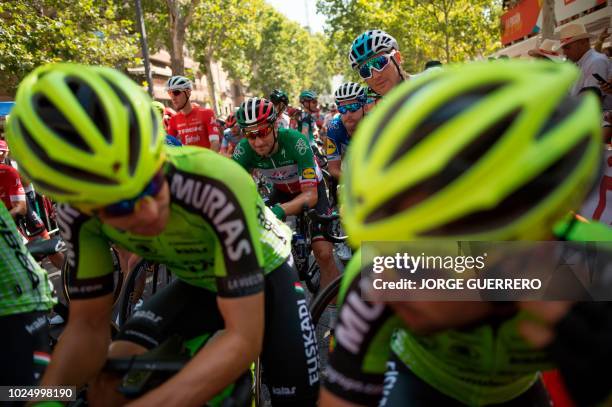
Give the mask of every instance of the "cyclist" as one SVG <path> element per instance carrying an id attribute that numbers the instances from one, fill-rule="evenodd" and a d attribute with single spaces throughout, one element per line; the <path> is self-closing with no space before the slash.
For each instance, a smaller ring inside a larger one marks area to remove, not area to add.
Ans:
<path id="1" fill-rule="evenodd" d="M 251 98 L 243 102 L 237 114 L 237 120 L 245 136 L 234 150 L 233 159 L 250 172 L 255 169 L 259 170 L 265 178 L 274 185 L 269 201 L 272 206 L 272 210 L 279 219 L 284 220 L 287 215 L 300 215 L 305 205 L 316 209 L 319 214 L 329 215 L 331 211 L 321 172 L 314 159 L 314 155 L 305 137 L 291 129 L 275 128 L 276 114 L 273 104 L 265 99 Z M 321 280 L 320 287 L 323 288 L 339 274 L 333 255 L 333 244 L 325 239 L 316 224 L 312 233 L 312 249 L 321 272 Z"/>
<path id="2" fill-rule="evenodd" d="M 551 68 L 548 63 L 503 62 L 478 63 L 427 74 L 394 90 L 360 126 L 348 154 L 343 181 L 344 225 L 353 243 L 388 240 L 403 241 L 448 239 L 454 241 L 539 240 L 552 238 L 553 224 L 578 205 L 597 180 L 601 151 L 597 100 L 593 97 L 573 98 L 566 93 L 578 75 L 575 68 L 561 64 Z M 530 304 L 519 304 L 523 311 L 504 314 L 512 304 L 433 302 L 406 302 L 374 303 L 361 298 L 361 255 L 357 253 L 346 268 L 339 296 L 341 304 L 335 331 L 336 346 L 330 358 L 320 406 L 375 405 L 549 405 L 547 394 L 538 379 L 538 371 L 550 365 L 545 351 L 535 349 L 522 336 L 536 344 L 535 336 L 522 329 L 529 320 Z M 552 303 L 543 308 L 561 307 L 561 311 L 542 313 L 536 318 L 549 324 L 549 341 L 555 334 L 554 324 L 565 314 L 583 328 L 573 336 L 554 340 L 561 371 L 579 356 L 600 353 L 608 358 L 595 364 L 582 362 L 574 367 L 609 394 L 610 351 L 605 343 L 612 329 L 609 303 L 582 304 L 600 317 L 589 321 L 589 312 L 574 307 L 567 315 L 567 304 Z M 585 349 L 568 348 L 568 343 L 593 343 Z M 588 389 L 601 398 L 601 390 L 590 384 Z M 479 321 L 495 316 L 495 324 Z M 391 335 L 397 327 L 401 328 L 391 341 Z"/>
<path id="3" fill-rule="evenodd" d="M 11 215 L 4 204 L 0 201 L 0 232 L 2 236 L 0 243 L 0 329 L 0 363 L 4 368 L 0 369 L 0 386 L 36 386 L 50 359 L 49 328 L 46 315 L 56 301 L 52 295 L 51 285 L 46 271 L 39 266 L 26 249 Z"/>
<path id="4" fill-rule="evenodd" d="M 192 90 L 192 81 L 183 76 L 173 76 L 168 81 L 166 85 L 166 89 L 173 105 L 177 113 L 169 119 L 167 130 L 168 134 L 179 139 L 183 145 L 194 145 L 211 149 L 218 152 L 220 147 L 219 140 L 219 132 L 216 119 L 212 110 L 204 108 L 198 105 L 190 103 L 190 98 Z"/>
<path id="5" fill-rule="evenodd" d="M 366 100 L 364 108 L 365 108 L 365 114 L 369 113 L 371 109 L 375 106 L 382 100 L 382 96 L 371 89 L 373 88 L 367 87 L 365 91 L 366 93 L 366 97 L 365 95 Z"/>
<path id="6" fill-rule="evenodd" d="M 223 137 L 220 152 L 223 155 L 229 157 L 231 156 L 233 152 L 235 147 L 242 138 L 242 133 L 240 128 L 237 124 L 236 118 L 234 112 L 227 117 L 225 124 L 226 127 L 223 133 Z"/>
<path id="7" fill-rule="evenodd" d="M 276 123 L 279 128 L 290 128 L 290 122 L 291 120 L 286 111 L 289 105 L 289 100 L 287 94 L 283 91 L 278 89 L 274 89 L 271 93 L 269 99 L 274 105 L 278 118 Z"/>
<path id="8" fill-rule="evenodd" d="M 8 135 L 16 158 L 29 177 L 57 201 L 64 202 L 57 211 L 61 230 L 67 247 L 70 317 L 42 383 L 48 385 L 91 383 L 91 397 L 103 404 L 118 402 L 114 382 L 105 375 L 97 376 L 107 356 L 122 357 L 151 350 L 174 333 L 188 339 L 212 332 L 219 332 L 176 376 L 137 400 L 144 405 L 164 403 L 170 405 L 203 404 L 245 372 L 260 352 L 272 401 L 294 405 L 314 405 L 318 384 L 316 342 L 311 341 L 312 324 L 295 271 L 289 264 L 291 231 L 262 203 L 252 179 L 237 164 L 207 149 L 192 147 L 171 148 L 163 146 L 163 132 L 146 93 L 127 77 L 114 69 L 68 64 L 52 64 L 35 69 L 19 86 Z M 151 261 L 165 264 L 178 278 L 152 297 L 123 326 L 109 349 L 109 323 L 113 298 L 112 262 L 109 246 L 112 242 Z"/>
<path id="9" fill-rule="evenodd" d="M 13 218 L 14 220 L 19 216 L 25 216 L 27 212 L 26 194 L 21 181 L 21 178 L 17 170 L 10 165 L 3 163 L 9 150 L 8 145 L 5 140 L 0 140 L 0 154 L 2 159 L 0 165 L 0 197 Z"/>
<path id="10" fill-rule="evenodd" d="M 309 90 L 305 90 L 300 93 L 299 98 L 300 103 L 304 109 L 297 118 L 297 126 L 296 130 L 305 136 L 307 136 L 311 145 L 314 145 L 319 131 L 316 122 L 315 114 L 317 111 L 318 101 L 316 92 Z"/>
<path id="11" fill-rule="evenodd" d="M 357 37 L 352 44 L 349 53 L 349 60 L 352 69 L 357 71 L 360 76 L 374 91 L 383 96 L 401 82 L 409 79 L 409 75 L 403 71 L 401 64 L 402 60 L 397 41 L 389 34 L 381 30 L 368 30 Z"/>
<path id="12" fill-rule="evenodd" d="M 366 96 L 365 89 L 359 84 L 352 82 L 348 82 L 339 86 L 336 90 L 334 94 L 335 99 L 340 115 L 332 119 L 329 124 L 326 150 L 328 162 L 328 169 L 330 173 L 336 180 L 340 178 L 341 170 L 341 159 L 348 146 L 350 138 L 356 128 L 358 123 L 365 116 L 365 108 Z"/>

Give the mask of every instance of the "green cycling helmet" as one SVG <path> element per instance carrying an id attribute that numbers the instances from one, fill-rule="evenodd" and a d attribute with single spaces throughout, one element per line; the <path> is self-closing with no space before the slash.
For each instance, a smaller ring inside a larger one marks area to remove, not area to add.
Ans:
<path id="1" fill-rule="evenodd" d="M 163 163 L 163 128 L 150 98 L 143 89 L 123 74 L 110 68 L 61 63 L 39 67 L 23 79 L 17 91 L 16 102 L 7 135 L 14 157 L 19 163 L 20 170 L 44 193 L 58 201 L 79 205 L 91 205 L 102 206 L 138 195 L 150 181 Z"/>
<path id="2" fill-rule="evenodd" d="M 401 84 L 382 100 L 374 111 L 361 122 L 347 153 L 341 198 L 345 229 L 353 246 L 363 241 L 441 239 L 484 241 L 524 239 L 535 240 L 551 237 L 553 224 L 581 203 L 598 178 L 602 160 L 602 144 L 600 125 L 600 108 L 596 96 L 570 97 L 568 91 L 578 76 L 578 70 L 570 65 L 528 61 L 497 61 L 450 67 Z"/>
<path id="3" fill-rule="evenodd" d="M 303 90 L 299 95 L 299 101 L 301 102 L 304 100 L 308 100 L 308 99 L 312 100 L 316 100 L 318 96 L 317 93 L 311 90 Z"/>

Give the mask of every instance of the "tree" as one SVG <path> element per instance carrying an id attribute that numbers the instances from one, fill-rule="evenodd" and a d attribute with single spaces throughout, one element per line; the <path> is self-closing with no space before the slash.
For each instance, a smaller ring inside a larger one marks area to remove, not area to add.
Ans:
<path id="1" fill-rule="evenodd" d="M 220 61 L 229 72 L 230 76 L 234 78 L 248 79 L 247 66 L 244 62 L 245 50 L 256 47 L 260 40 L 257 30 L 257 26 L 253 17 L 263 6 L 263 0 L 208 0 L 199 4 L 194 13 L 195 19 L 189 30 L 188 43 L 196 60 L 200 63 L 200 69 L 205 73 L 212 102 L 216 115 L 218 105 L 215 85 L 212 73 L 212 61 Z"/>
<path id="2" fill-rule="evenodd" d="M 396 38 L 400 46 L 404 69 L 409 72 L 420 72 L 428 59 L 439 59 L 448 63 L 468 60 L 485 56 L 499 47 L 499 18 L 501 11 L 501 0 L 318 0 L 317 9 L 328 16 L 326 30 L 331 46 L 335 48 L 338 55 L 343 55 L 342 70 L 348 77 L 356 79 L 356 75 L 350 70 L 346 56 L 354 39 L 359 34 L 369 29 L 383 29 Z"/>
<path id="3" fill-rule="evenodd" d="M 174 75 L 184 75 L 184 63 L 183 50 L 185 42 L 186 31 L 192 22 L 193 14 L 196 8 L 200 4 L 200 0 L 182 0 L 166 0 L 168 8 L 169 26 L 169 31 L 171 38 L 170 44 L 171 66 Z"/>
<path id="4" fill-rule="evenodd" d="M 0 85 L 7 93 L 12 94 L 20 80 L 37 66 L 52 62 L 70 61 L 95 65 L 104 65 L 122 69 L 137 61 L 138 37 L 133 31 L 133 22 L 122 17 L 122 6 L 112 0 L 78 0 L 42 0 L 34 1 L 17 0 L 0 4 Z"/>

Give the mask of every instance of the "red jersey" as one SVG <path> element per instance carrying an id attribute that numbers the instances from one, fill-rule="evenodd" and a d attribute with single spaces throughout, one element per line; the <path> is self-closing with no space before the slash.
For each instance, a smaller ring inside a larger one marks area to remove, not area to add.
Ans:
<path id="1" fill-rule="evenodd" d="M 211 142 L 219 141 L 219 132 L 213 111 L 199 106 L 193 106 L 191 111 L 187 116 L 183 112 L 179 112 L 169 119 L 167 133 L 173 136 L 179 138 L 183 145 L 194 145 L 209 148 L 211 147 Z"/>
<path id="2" fill-rule="evenodd" d="M 16 169 L 9 165 L 0 164 L 0 197 L 9 210 L 13 207 L 12 203 L 18 201 L 25 201 L 26 199 L 24 189 L 21 182 L 19 174 Z"/>

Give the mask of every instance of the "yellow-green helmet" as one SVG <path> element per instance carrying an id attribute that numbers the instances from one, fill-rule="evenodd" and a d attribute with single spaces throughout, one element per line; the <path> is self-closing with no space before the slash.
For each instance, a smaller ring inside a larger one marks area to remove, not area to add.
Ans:
<path id="1" fill-rule="evenodd" d="M 441 239 L 487 241 L 520 239 L 535 240 L 551 235 L 551 226 L 571 209 L 578 207 L 598 177 L 602 159 L 602 141 L 600 133 L 600 108 L 596 96 L 569 97 L 567 92 L 578 76 L 578 70 L 571 65 L 528 61 L 498 61 L 450 67 L 401 84 L 388 95 L 360 125 L 351 142 L 342 181 L 344 185 L 342 196 L 344 226 L 352 244 L 357 245 L 364 241 Z"/>
<path id="2" fill-rule="evenodd" d="M 13 154 L 25 176 L 35 183 L 37 188 L 57 201 L 75 204 L 104 205 L 138 195 L 159 169 L 163 161 L 163 132 L 158 115 L 152 107 L 151 100 L 143 89 L 123 74 L 110 68 L 61 63 L 39 67 L 27 76 L 19 86 L 8 130 L 8 138 Z"/>

